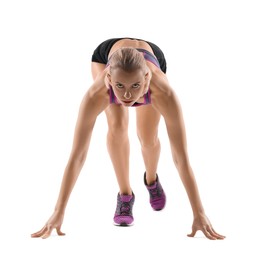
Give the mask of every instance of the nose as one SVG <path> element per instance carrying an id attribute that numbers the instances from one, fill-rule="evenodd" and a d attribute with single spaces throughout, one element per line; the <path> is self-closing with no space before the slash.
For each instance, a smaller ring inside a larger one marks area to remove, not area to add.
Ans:
<path id="1" fill-rule="evenodd" d="M 132 95 L 131 94 L 131 93 L 126 91 L 124 95 L 124 98 L 128 100 L 130 99 Z"/>

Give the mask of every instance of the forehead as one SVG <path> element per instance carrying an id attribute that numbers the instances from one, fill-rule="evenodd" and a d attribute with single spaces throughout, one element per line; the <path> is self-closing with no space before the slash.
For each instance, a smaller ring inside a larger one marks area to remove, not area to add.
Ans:
<path id="1" fill-rule="evenodd" d="M 111 79 L 116 82 L 125 83 L 130 83 L 143 81 L 144 77 L 144 72 L 140 69 L 135 70 L 131 72 L 127 72 L 121 69 L 117 68 L 118 69 L 114 69 L 111 73 Z"/>

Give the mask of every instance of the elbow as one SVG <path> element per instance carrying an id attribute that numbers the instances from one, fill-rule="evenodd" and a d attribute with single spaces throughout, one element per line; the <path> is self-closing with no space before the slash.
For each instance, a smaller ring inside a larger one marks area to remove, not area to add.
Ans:
<path id="1" fill-rule="evenodd" d="M 173 161 L 178 171 L 180 172 L 190 168 L 190 166 L 188 158 L 186 155 L 174 155 L 173 157 Z"/>
<path id="2" fill-rule="evenodd" d="M 83 166 L 86 160 L 87 154 L 87 152 L 85 152 L 81 153 L 80 155 L 78 155 L 77 159 L 75 159 L 77 163 Z"/>
<path id="3" fill-rule="evenodd" d="M 70 157 L 68 164 L 68 166 L 73 168 L 77 167 L 78 168 L 82 168 L 86 160 L 87 154 L 87 152 L 83 152 L 79 153 L 73 153 Z"/>

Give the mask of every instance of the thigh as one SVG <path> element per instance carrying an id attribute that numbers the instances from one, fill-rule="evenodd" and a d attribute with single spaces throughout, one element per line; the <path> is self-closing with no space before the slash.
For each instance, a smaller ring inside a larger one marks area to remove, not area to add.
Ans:
<path id="1" fill-rule="evenodd" d="M 105 111 L 109 128 L 110 129 L 118 130 L 122 131 L 127 129 L 128 127 L 128 108 L 127 108 L 123 106 L 114 104 L 110 104 Z M 92 62 L 91 64 L 92 76 L 94 80 L 101 72 L 105 69 L 106 65 L 101 63 L 96 62 Z"/>
<path id="2" fill-rule="evenodd" d="M 121 105 L 110 104 L 105 111 L 107 119 L 109 130 L 110 130 L 114 131 L 115 134 L 126 134 L 127 130 L 128 132 L 128 127 L 129 117 L 128 108 L 125 107 Z"/>
<path id="3" fill-rule="evenodd" d="M 152 105 L 144 105 L 146 106 L 141 106 L 136 108 L 137 131 L 140 141 L 144 143 L 144 144 L 148 144 L 156 140 L 158 136 L 158 127 L 161 116 L 159 112 L 154 109 Z"/>

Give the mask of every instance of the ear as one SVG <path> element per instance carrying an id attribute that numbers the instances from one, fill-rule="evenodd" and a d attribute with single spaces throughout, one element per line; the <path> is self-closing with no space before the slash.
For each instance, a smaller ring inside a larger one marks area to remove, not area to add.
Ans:
<path id="1" fill-rule="evenodd" d="M 145 83 L 146 81 L 145 86 L 144 95 L 148 92 L 149 88 L 150 80 L 151 77 L 149 72 L 148 71 L 145 75 Z"/>
<path id="2" fill-rule="evenodd" d="M 108 81 L 111 85 L 111 76 L 108 72 L 106 76 Z"/>
<path id="3" fill-rule="evenodd" d="M 145 75 L 145 79 L 146 81 L 150 81 L 152 76 L 151 71 L 148 69 Z"/>

